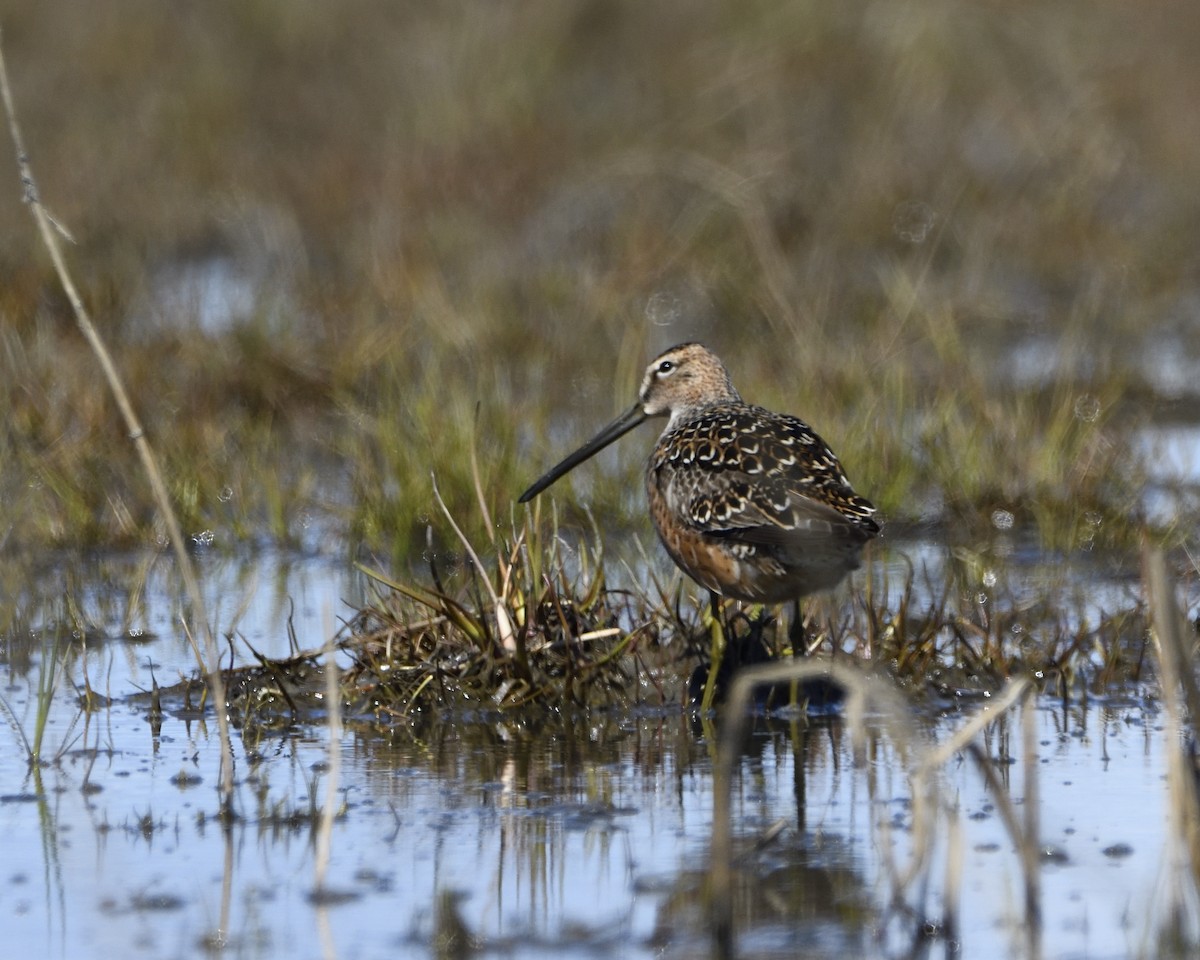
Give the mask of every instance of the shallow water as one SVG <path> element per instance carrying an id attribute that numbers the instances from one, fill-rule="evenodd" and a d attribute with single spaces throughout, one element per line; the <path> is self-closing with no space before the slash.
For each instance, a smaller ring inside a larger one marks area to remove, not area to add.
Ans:
<path id="1" fill-rule="evenodd" d="M 0 756 L 0 835 L 5 839 L 0 901 L 7 955 L 188 957 L 221 954 L 239 957 L 466 956 L 432 946 L 461 923 L 482 955 L 580 957 L 693 957 L 707 954 L 707 931 L 700 897 L 712 825 L 712 730 L 672 708 L 637 716 L 445 718 L 410 728 L 351 719 L 339 744 L 343 814 L 335 824 L 328 887 L 346 897 L 322 908 L 313 904 L 313 809 L 325 802 L 328 731 L 322 724 L 235 731 L 239 821 L 226 834 L 215 820 L 218 753 L 214 729 L 169 711 L 155 737 L 143 701 L 127 698 L 149 684 L 149 661 L 163 684 L 192 668 L 191 655 L 172 621 L 177 605 L 151 571 L 142 603 L 108 597 L 98 578 L 90 603 L 110 619 L 106 640 L 94 636 L 86 662 L 91 686 L 115 698 L 110 706 L 81 716 L 72 687 L 63 684 L 54 697 L 44 753 L 59 758 L 30 773 L 17 730 L 31 731 L 44 652 L 36 647 L 21 661 L 10 637 L 2 692 L 12 711 Z M 951 814 L 939 814 L 931 860 L 904 898 L 911 913 L 889 912 L 888 858 L 906 862 L 914 814 L 907 774 L 884 715 L 867 721 L 865 751 L 856 754 L 846 719 L 760 720 L 741 760 L 733 809 L 739 846 L 774 835 L 742 860 L 735 895 L 739 950 L 744 957 L 910 956 L 924 926 L 941 921 Z M 1044 702 L 1036 712 L 1041 840 L 1051 850 L 1041 865 L 1045 957 L 1152 955 L 1173 848 L 1167 822 L 1164 727 L 1151 703 L 1133 695 L 1122 701 L 1064 706 Z M 944 795 L 956 803 L 964 859 L 958 931 L 924 942 L 925 956 L 1030 956 L 1020 867 L 996 801 L 975 764 L 957 758 L 943 772 Z M 293 606 L 297 637 L 315 647 L 360 585 L 353 574 L 329 562 L 260 563 L 257 577 L 215 560 L 205 564 L 210 591 L 256 649 L 275 656 L 289 651 L 285 624 Z M 983 742 L 1019 812 L 1026 793 L 1016 719 L 992 726 Z M 973 701 L 919 718 L 926 746 L 944 738 L 980 705 Z"/>

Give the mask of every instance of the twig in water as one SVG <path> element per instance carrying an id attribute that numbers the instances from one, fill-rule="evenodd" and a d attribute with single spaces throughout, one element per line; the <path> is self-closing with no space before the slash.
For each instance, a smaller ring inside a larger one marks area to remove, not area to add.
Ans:
<path id="1" fill-rule="evenodd" d="M 1169 835 L 1176 840 L 1170 845 L 1169 912 L 1179 922 L 1190 916 L 1195 923 L 1197 903 L 1200 898 L 1200 786 L 1194 756 L 1182 748 L 1185 728 L 1192 743 L 1196 742 L 1199 719 L 1193 655 L 1190 642 L 1185 642 L 1184 621 L 1162 551 L 1146 549 L 1143 559 L 1157 657 L 1160 665 L 1162 699 L 1167 721 L 1164 725 L 1167 759 Z"/>
<path id="2" fill-rule="evenodd" d="M 337 651 L 333 631 L 328 631 L 329 637 L 325 645 L 324 658 L 326 677 L 326 696 L 329 740 L 326 796 L 318 830 L 314 868 L 316 897 L 320 899 L 326 892 L 326 875 L 331 853 L 332 829 L 337 810 L 337 792 L 339 785 L 342 729 L 341 698 L 336 660 Z"/>

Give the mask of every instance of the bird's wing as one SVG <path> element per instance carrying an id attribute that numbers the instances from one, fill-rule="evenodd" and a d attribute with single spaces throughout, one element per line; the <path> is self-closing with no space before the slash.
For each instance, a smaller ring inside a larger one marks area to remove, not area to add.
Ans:
<path id="1" fill-rule="evenodd" d="M 853 491 L 834 453 L 802 420 L 756 408 L 744 408 L 698 419 L 676 449 L 686 450 L 681 465 L 663 461 L 667 495 L 680 515 L 706 534 L 755 545 L 802 548 L 807 544 L 834 539 L 863 543 L 879 533 L 873 504 Z"/>
<path id="2" fill-rule="evenodd" d="M 878 526 L 873 519 L 845 513 L 829 503 L 819 500 L 774 481 L 762 482 L 743 476 L 731 479 L 718 490 L 695 489 L 686 512 L 694 524 L 709 535 L 757 546 L 801 549 L 832 540 L 864 543 L 878 533 Z"/>

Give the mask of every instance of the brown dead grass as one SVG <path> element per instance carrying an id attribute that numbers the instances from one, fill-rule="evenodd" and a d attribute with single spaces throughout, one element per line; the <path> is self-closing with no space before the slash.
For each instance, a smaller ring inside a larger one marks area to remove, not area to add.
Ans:
<path id="1" fill-rule="evenodd" d="M 1127 433 L 1180 388 L 1157 380 L 1142 351 L 1148 342 L 1176 343 L 1186 356 L 1195 276 L 1191 225 L 1196 221 L 1200 14 L 1180 0 L 1145 11 L 1111 0 L 1087 8 L 950 3 L 616 5 L 548 0 L 518 6 L 270 3 L 176 9 L 123 0 L 97 7 L 50 0 L 6 13 L 5 45 L 46 203 L 79 240 L 71 259 L 169 469 L 188 529 L 216 531 L 217 543 L 303 542 L 313 513 L 350 544 L 410 556 L 434 511 L 428 472 L 436 469 L 450 507 L 465 517 L 474 498 L 465 465 L 468 438 L 478 435 L 488 497 L 497 514 L 539 468 L 629 400 L 646 357 L 667 343 L 702 338 L 726 358 L 748 399 L 808 417 L 841 454 L 855 482 L 895 520 L 953 519 L 977 536 L 998 506 L 1038 525 L 1050 543 L 1077 545 L 1085 513 L 1102 516 L 1101 539 L 1128 546 L 1138 535 L 1141 476 Z M 0 192 L 0 401 L 10 412 L 0 433 L 0 542 L 30 546 L 135 543 L 154 539 L 153 515 L 126 443 L 39 255 L 15 188 Z M 615 475 L 598 471 L 587 503 L 618 528 L 641 512 L 624 467 L 642 456 L 631 439 Z M 209 292 L 241 292 L 214 320 L 200 295 L 180 296 L 181 270 L 219 278 Z M 1053 361 L 1032 379 L 1008 360 L 1015 348 Z"/>

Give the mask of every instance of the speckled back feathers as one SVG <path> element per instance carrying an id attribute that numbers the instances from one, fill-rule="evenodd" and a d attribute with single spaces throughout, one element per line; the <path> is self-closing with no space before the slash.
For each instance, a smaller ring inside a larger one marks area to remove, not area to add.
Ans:
<path id="1" fill-rule="evenodd" d="M 831 587 L 857 566 L 862 546 L 879 532 L 874 505 L 854 492 L 838 460 L 825 442 L 803 420 L 742 402 L 719 358 L 699 344 L 685 344 L 667 351 L 648 366 L 640 397 L 647 415 L 667 414 L 670 418 L 649 460 L 645 479 L 652 515 L 664 545 L 678 565 L 699 582 L 717 592 L 745 600 L 772 602 Z"/>
<path id="2" fill-rule="evenodd" d="M 878 532 L 873 505 L 853 491 L 834 453 L 802 420 L 739 402 L 721 402 L 703 407 L 662 434 L 651 456 L 647 474 L 668 487 L 678 507 L 686 509 L 689 519 L 701 529 L 716 530 L 741 525 L 749 518 L 757 525 L 767 521 L 784 529 L 796 525 L 797 496 L 831 508 L 868 537 Z"/>

